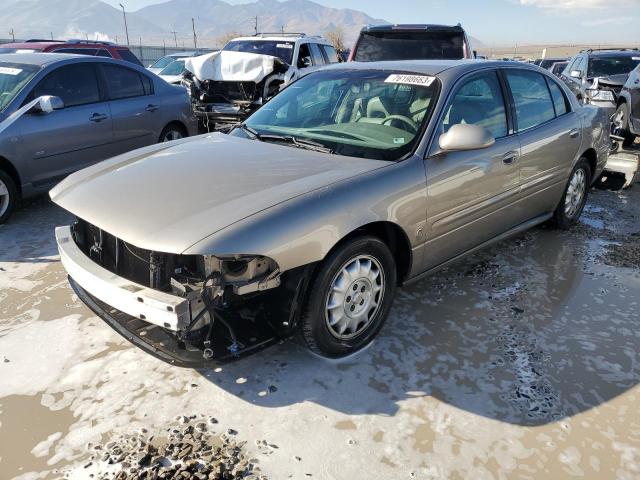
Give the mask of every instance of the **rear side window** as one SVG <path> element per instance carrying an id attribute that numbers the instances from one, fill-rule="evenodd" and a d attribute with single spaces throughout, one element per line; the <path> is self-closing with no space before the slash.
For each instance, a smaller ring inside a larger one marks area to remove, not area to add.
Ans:
<path id="1" fill-rule="evenodd" d="M 66 107 L 69 107 L 99 102 L 101 99 L 96 73 L 94 67 L 89 64 L 76 64 L 61 67 L 48 75 L 34 88 L 33 92 L 34 98 L 44 95 L 51 95 L 60 97 L 63 101 Z"/>
<path id="2" fill-rule="evenodd" d="M 513 96 L 516 110 L 518 130 L 521 131 L 532 128 L 555 118 L 554 108 L 550 93 L 543 75 L 535 72 L 509 69 L 505 71 L 507 80 Z"/>
<path id="3" fill-rule="evenodd" d="M 112 58 L 112 56 L 107 49 L 99 49 L 97 53 L 97 56 L 109 58 Z"/>
<path id="4" fill-rule="evenodd" d="M 327 45 L 320 45 L 320 48 L 323 50 L 328 61 L 328 63 L 337 63 L 340 61 L 336 50 L 333 46 Z"/>
<path id="5" fill-rule="evenodd" d="M 496 72 L 488 72 L 472 76 L 459 87 L 450 103 L 445 109 L 445 114 L 441 128 L 441 133 L 446 133 L 450 127 L 456 124 L 475 124 L 487 128 L 495 138 L 505 137 L 508 133 L 507 120 L 504 100 Z"/>
<path id="6" fill-rule="evenodd" d="M 435 31 L 415 32 L 399 32 L 362 32 L 357 45 L 354 60 L 359 61 L 376 61 L 422 59 L 460 59 L 464 57 L 464 37 L 462 32 Z"/>
<path id="7" fill-rule="evenodd" d="M 135 64 L 139 66 L 143 66 L 139 59 L 129 50 L 123 49 L 119 49 L 118 52 L 122 59 L 128 62 Z"/>
<path id="8" fill-rule="evenodd" d="M 143 85 L 145 95 L 150 95 L 154 93 L 153 83 L 151 79 L 145 75 L 141 75 L 141 77 Z"/>
<path id="9" fill-rule="evenodd" d="M 78 54 L 82 55 L 95 56 L 97 52 L 97 49 L 87 48 L 62 48 L 60 49 L 56 49 L 52 51 L 55 53 L 59 53 Z"/>
<path id="10" fill-rule="evenodd" d="M 552 98 L 556 116 L 564 115 L 568 110 L 567 105 L 567 101 L 565 96 L 555 81 L 546 78 Z"/>
<path id="11" fill-rule="evenodd" d="M 141 75 L 137 72 L 128 68 L 111 65 L 103 65 L 105 75 L 110 97 L 113 100 L 128 98 L 145 95 L 145 89 L 142 80 Z"/>

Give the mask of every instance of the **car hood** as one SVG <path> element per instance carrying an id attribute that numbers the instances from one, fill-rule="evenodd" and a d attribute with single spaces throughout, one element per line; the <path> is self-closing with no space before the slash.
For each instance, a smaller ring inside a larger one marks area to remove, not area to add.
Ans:
<path id="1" fill-rule="evenodd" d="M 148 147 L 105 161 L 72 174 L 51 190 L 50 195 L 54 202 L 75 215 L 136 246 L 160 252 L 179 253 L 206 237 L 247 217 L 285 201 L 331 184 L 391 164 L 384 161 L 353 158 L 327 154 L 216 133 L 175 142 Z"/>

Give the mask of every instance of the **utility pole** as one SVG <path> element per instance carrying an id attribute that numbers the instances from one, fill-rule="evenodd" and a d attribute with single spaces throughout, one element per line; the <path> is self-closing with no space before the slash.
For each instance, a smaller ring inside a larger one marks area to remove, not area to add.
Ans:
<path id="1" fill-rule="evenodd" d="M 13 28 L 10 29 L 12 30 L 8 33 L 12 36 L 12 41 L 15 42 L 15 33 Z"/>
<path id="2" fill-rule="evenodd" d="M 176 37 L 177 32 L 175 30 L 170 32 L 171 33 L 172 33 L 174 37 L 175 47 L 178 48 L 177 35 Z"/>
<path id="3" fill-rule="evenodd" d="M 164 38 L 163 41 L 163 55 L 166 56 L 166 44 Z"/>
<path id="4" fill-rule="evenodd" d="M 258 16 L 256 16 L 255 19 L 255 24 L 254 28 L 256 36 L 258 33 Z"/>
<path id="5" fill-rule="evenodd" d="M 285 34 L 284 33 L 284 25 L 281 25 L 281 33 Z"/>
<path id="6" fill-rule="evenodd" d="M 192 27 L 193 33 L 194 49 L 197 49 L 197 39 L 195 27 L 195 21 L 193 17 L 192 18 Z"/>
<path id="7" fill-rule="evenodd" d="M 127 24 L 125 8 L 123 4 L 121 3 L 119 4 L 122 9 L 124 21 L 126 37 L 127 41 L 127 46 L 129 46 L 130 45 L 129 41 L 128 28 Z"/>
<path id="8" fill-rule="evenodd" d="M 50 32 L 51 40 L 53 40 L 53 36 L 52 32 Z"/>

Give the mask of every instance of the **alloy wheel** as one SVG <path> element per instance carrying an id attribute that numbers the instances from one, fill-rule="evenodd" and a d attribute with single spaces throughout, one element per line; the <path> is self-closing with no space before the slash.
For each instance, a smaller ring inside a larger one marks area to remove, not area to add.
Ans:
<path id="1" fill-rule="evenodd" d="M 573 218 L 579 210 L 583 201 L 586 190 L 586 174 L 583 168 L 578 168 L 573 174 L 568 186 L 565 198 L 565 213 L 568 218 Z"/>
<path id="2" fill-rule="evenodd" d="M 183 138 L 183 136 L 181 132 L 177 130 L 168 130 L 163 138 L 163 142 L 166 142 L 176 140 Z"/>
<path id="3" fill-rule="evenodd" d="M 0 217 L 6 212 L 9 207 L 10 201 L 10 193 L 7 185 L 0 178 Z"/>
<path id="4" fill-rule="evenodd" d="M 325 318 L 328 329 L 333 336 L 341 340 L 347 340 L 353 338 L 362 332 L 370 323 L 380 308 L 385 291 L 385 283 L 384 272 L 378 260 L 368 255 L 358 255 L 345 263 L 334 277 L 329 290 L 326 301 Z"/>

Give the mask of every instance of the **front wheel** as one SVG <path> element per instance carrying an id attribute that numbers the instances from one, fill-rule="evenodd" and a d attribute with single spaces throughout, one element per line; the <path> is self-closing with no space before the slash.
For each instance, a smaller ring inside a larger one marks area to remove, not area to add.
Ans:
<path id="1" fill-rule="evenodd" d="M 554 213 L 552 221 L 558 228 L 565 229 L 569 228 L 577 222 L 583 209 L 587 199 L 589 187 L 591 184 L 591 169 L 589 163 L 585 158 L 581 158 L 573 169 L 566 187 L 563 196 Z"/>
<path id="2" fill-rule="evenodd" d="M 182 126 L 175 124 L 168 124 L 163 130 L 160 135 L 159 139 L 159 143 L 172 141 L 177 140 L 183 138 L 187 136 L 187 132 Z"/>
<path id="3" fill-rule="evenodd" d="M 371 342 L 383 326 L 392 304 L 397 282 L 396 265 L 392 254 L 387 245 L 375 237 L 363 236 L 344 244 L 325 259 L 310 286 L 301 317 L 301 334 L 307 346 L 313 351 L 323 356 L 334 358 L 344 357 L 361 349 Z"/>

